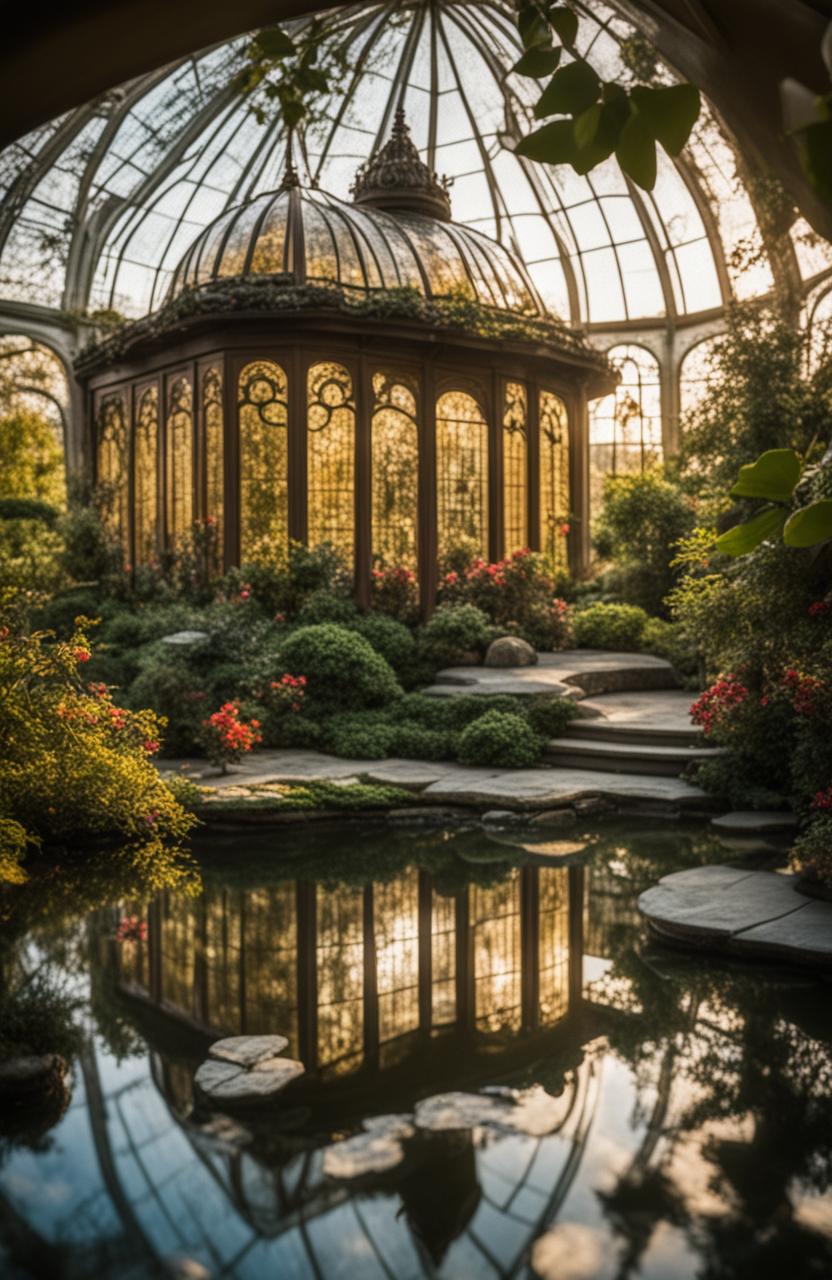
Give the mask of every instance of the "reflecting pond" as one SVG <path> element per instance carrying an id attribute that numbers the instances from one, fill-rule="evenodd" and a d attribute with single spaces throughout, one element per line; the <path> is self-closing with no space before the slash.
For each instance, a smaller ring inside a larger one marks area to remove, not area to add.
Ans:
<path id="1" fill-rule="evenodd" d="M 40 881 L 17 891 L 16 926 L 7 929 L 2 973 L 8 983 L 43 968 L 79 1001 L 83 1035 L 64 1112 L 48 1132 L 0 1139 L 0 1267 L 3 1277 L 134 1279 L 160 1275 L 331 1280 L 540 1276 L 568 1280 L 632 1277 L 829 1277 L 832 1273 L 832 1028 L 827 986 L 796 970 L 763 970 L 684 956 L 652 944 L 637 917 L 637 895 L 660 875 L 687 865 L 749 857 L 758 865 L 777 865 L 776 850 L 727 848 L 700 828 L 618 820 L 556 833 L 313 828 L 205 837 L 198 850 L 203 885 L 197 896 L 169 889 L 146 898 L 127 885 L 122 896 L 45 893 Z M 193 1074 L 217 1036 L 282 1032 L 307 1071 L 265 1116 L 237 1121 L 194 1101 Z M 506 1097 L 494 1085 L 519 1090 L 533 1121 L 498 1119 Z M 437 1094 L 478 1094 L 440 1102 L 452 1120 L 430 1126 Z M 375 1160 L 355 1138 L 375 1124 Z"/>

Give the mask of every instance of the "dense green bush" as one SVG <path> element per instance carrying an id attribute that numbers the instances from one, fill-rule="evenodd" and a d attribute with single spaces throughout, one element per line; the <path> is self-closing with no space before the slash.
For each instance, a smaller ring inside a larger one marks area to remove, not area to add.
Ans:
<path id="1" fill-rule="evenodd" d="M 390 666 L 362 635 L 335 624 L 322 624 L 296 630 L 282 643 L 279 653 L 283 670 L 307 677 L 307 712 L 314 717 L 331 713 L 339 709 L 361 709 L 382 706 L 399 696 L 401 689 Z"/>
<path id="2" fill-rule="evenodd" d="M 296 619 L 298 626 L 307 626 L 330 622 L 345 625 L 352 625 L 359 617 L 358 609 L 351 595 L 344 592 L 338 592 L 327 587 L 318 589 L 311 593 L 297 611 Z"/>
<path id="3" fill-rule="evenodd" d="M 644 610 L 637 606 L 621 604 L 606 604 L 598 603 L 574 614 L 573 623 L 577 647 L 626 652 L 639 650 L 648 616 Z"/>
<path id="4" fill-rule="evenodd" d="M 364 711 L 354 711 L 336 714 L 328 718 L 322 727 L 324 741 L 328 750 L 343 758 L 370 759 L 381 759 L 391 754 L 395 731 L 393 726 L 377 713 Z"/>
<path id="5" fill-rule="evenodd" d="M 457 748 L 459 760 L 464 764 L 475 765 L 492 765 L 504 768 L 519 768 L 532 765 L 539 760 L 543 744 L 524 717 L 492 709 L 479 717 L 466 727 L 460 735 Z"/>
<path id="6" fill-rule="evenodd" d="M 614 577 L 618 594 L 627 603 L 641 607 L 653 615 L 662 613 L 666 596 L 675 584 L 677 574 L 673 567 L 676 544 L 693 529 L 694 515 L 691 500 L 665 479 L 659 470 L 637 474 L 607 477 L 604 482 L 602 511 L 595 527 L 595 548 L 601 559 L 615 561 Z"/>
<path id="7" fill-rule="evenodd" d="M 482 610 L 471 604 L 447 604 L 440 606 L 422 628 L 419 638 L 419 650 L 438 666 L 459 664 L 483 655 L 495 634 L 486 614 Z"/>
<path id="8" fill-rule="evenodd" d="M 569 698 L 547 695 L 539 695 L 529 699 L 528 712 L 527 712 L 529 723 L 536 734 L 547 740 L 560 737 L 568 724 L 576 716 L 576 703 Z"/>
<path id="9" fill-rule="evenodd" d="M 429 728 L 422 724 L 406 721 L 394 725 L 390 754 L 396 757 L 430 761 L 450 760 L 455 758 L 457 737 L 453 732 Z"/>
<path id="10" fill-rule="evenodd" d="M 697 649 L 686 628 L 680 622 L 673 622 L 658 618 L 648 618 L 642 633 L 640 646 L 643 651 L 665 659 L 671 663 L 679 674 L 688 677 L 696 676 L 699 666 Z"/>
<path id="11" fill-rule="evenodd" d="M 4 991 L 0 996 L 0 1062 L 16 1057 L 57 1054 L 70 1061 L 81 1044 L 82 1036 L 75 1017 L 77 1002 L 66 991 L 51 985 L 39 974 L 35 974 L 25 985 Z"/>
<path id="12" fill-rule="evenodd" d="M 417 646 L 412 631 L 400 622 L 381 613 L 369 613 L 353 624 L 353 628 L 369 642 L 375 651 L 389 663 L 404 687 L 411 687 L 416 672 Z"/>

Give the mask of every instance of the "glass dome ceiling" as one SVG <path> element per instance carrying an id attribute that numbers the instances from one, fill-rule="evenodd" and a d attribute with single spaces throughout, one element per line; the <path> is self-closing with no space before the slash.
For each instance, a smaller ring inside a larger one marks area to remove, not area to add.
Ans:
<path id="1" fill-rule="evenodd" d="M 302 178 L 345 200 L 356 169 L 388 135 L 396 107 L 404 106 L 416 143 L 429 167 L 450 178 L 454 220 L 501 243 L 519 257 L 545 306 L 566 320 L 604 331 L 632 325 L 661 330 L 686 317 L 715 315 L 728 300 L 767 293 L 777 271 L 808 280 L 832 266 L 828 245 L 809 244 L 800 222 L 793 225 L 787 254 L 771 260 L 731 146 L 707 110 L 680 160 L 661 159 L 656 189 L 649 195 L 635 190 L 611 160 L 587 176 L 523 161 L 510 148 L 528 129 L 538 85 L 508 72 L 519 52 L 510 0 L 396 2 L 343 6 L 323 16 L 333 41 L 350 43 L 353 69 L 317 109 L 301 143 Z M 8 146 L 0 159 L 0 299 L 77 313 L 112 309 L 132 318 L 156 309 L 169 291 L 174 271 L 204 229 L 231 208 L 278 187 L 285 160 L 285 137 L 278 121 L 262 127 L 231 86 L 247 42 L 243 36 L 144 76 Z M 621 47 L 633 30 L 615 10 L 597 0 L 581 0 L 580 46 L 604 78 L 627 77 Z"/>

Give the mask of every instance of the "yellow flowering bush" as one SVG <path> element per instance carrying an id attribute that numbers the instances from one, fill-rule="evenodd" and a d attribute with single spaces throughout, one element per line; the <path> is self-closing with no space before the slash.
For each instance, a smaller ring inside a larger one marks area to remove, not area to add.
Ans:
<path id="1" fill-rule="evenodd" d="M 159 748 L 164 721 L 152 711 L 129 711 L 114 704 L 107 685 L 85 683 L 83 673 L 92 651 L 80 618 L 70 641 L 57 641 L 47 632 L 28 633 L 11 615 L 0 621 L 0 767 L 0 865 L 19 863 L 27 841 L 82 846 L 97 838 L 119 838 L 134 856 L 147 860 L 161 844 L 183 838 L 194 822 L 159 776 L 151 758 Z"/>

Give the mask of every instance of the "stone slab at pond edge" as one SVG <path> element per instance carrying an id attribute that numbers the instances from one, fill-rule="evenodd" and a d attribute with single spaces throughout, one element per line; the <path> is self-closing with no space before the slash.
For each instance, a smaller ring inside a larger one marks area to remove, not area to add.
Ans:
<path id="1" fill-rule="evenodd" d="M 766 871 L 750 871 L 724 864 L 687 869 L 664 877 L 640 896 L 638 906 L 654 933 L 664 939 L 696 949 L 707 949 L 740 957 L 781 961 L 832 969 L 832 903 L 808 899 L 795 891 L 795 877 Z"/>
<path id="2" fill-rule="evenodd" d="M 212 1103 L 221 1107 L 243 1107 L 270 1102 L 306 1070 L 299 1061 L 279 1056 L 288 1045 L 287 1039 L 279 1035 L 231 1037 L 215 1042 L 209 1050 L 209 1057 L 196 1071 L 194 1081 L 196 1088 Z"/>

